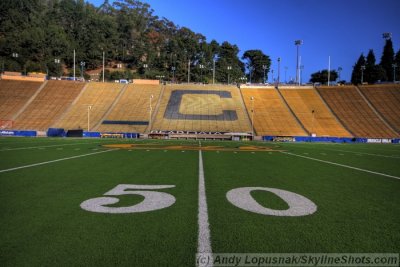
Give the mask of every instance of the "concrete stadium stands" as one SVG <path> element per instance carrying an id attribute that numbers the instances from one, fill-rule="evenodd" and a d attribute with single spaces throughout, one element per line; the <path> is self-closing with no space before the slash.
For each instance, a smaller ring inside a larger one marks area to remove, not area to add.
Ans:
<path id="1" fill-rule="evenodd" d="M 68 129 L 81 129 L 88 130 L 88 106 L 91 106 L 90 113 L 90 130 L 92 130 L 100 121 L 109 109 L 124 86 L 123 84 L 109 83 L 95 83 L 89 83 L 76 100 L 71 107 L 53 127 Z"/>
<path id="2" fill-rule="evenodd" d="M 374 107 L 380 114 L 390 125 L 393 128 L 400 134 L 400 85 L 394 85 L 388 84 L 386 85 L 373 85 L 361 86 L 359 87 L 361 91 Z"/>
<path id="3" fill-rule="evenodd" d="M 386 123 L 379 118 L 379 117 L 364 99 L 355 86 L 342 86 L 340 87 L 318 87 L 317 89 L 320 94 L 328 105 L 338 118 L 344 125 L 354 136 L 359 137 L 384 138 L 396 137 L 398 134 L 389 128 Z"/>
<path id="4" fill-rule="evenodd" d="M 24 81 L 4 80 L 0 80 L 0 120 L 14 120 L 15 116 L 39 89 L 43 83 L 41 82 Z"/>
<path id="5" fill-rule="evenodd" d="M 68 81 L 48 81 L 44 88 L 40 92 L 19 116 L 15 120 L 13 128 L 23 130 L 39 130 L 44 131 L 51 127 L 68 108 L 81 91 L 85 84 L 84 83 Z"/>
<path id="6" fill-rule="evenodd" d="M 110 131 L 117 132 L 133 132 L 144 133 L 148 127 L 150 112 L 150 99 L 153 94 L 153 98 L 151 99 L 153 116 L 155 112 L 156 105 L 160 97 L 162 87 L 161 85 L 135 84 L 129 84 L 124 93 L 109 114 L 104 119 L 104 121 L 108 121 L 113 124 L 101 124 L 96 130 L 104 132 Z"/>
<path id="7" fill-rule="evenodd" d="M 341 124 L 326 105 L 313 87 L 301 87 L 303 88 L 294 87 L 292 88 L 281 88 L 280 91 L 292 110 L 296 115 L 304 126 L 310 133 L 314 133 L 318 136 L 350 137 L 351 135 Z"/>
<path id="8" fill-rule="evenodd" d="M 241 89 L 243 97 L 245 103 L 250 117 L 251 117 L 252 105 L 254 105 L 254 127 L 257 134 L 258 135 L 287 136 L 306 136 L 308 135 L 290 111 L 277 91 L 274 87 L 266 87 L 264 88 L 243 88 Z M 255 101 L 250 101 L 252 96 Z"/>
<path id="9" fill-rule="evenodd" d="M 187 131 L 214 132 L 238 132 L 242 133 L 251 132 L 251 126 L 241 98 L 239 89 L 233 86 L 209 85 L 172 85 L 165 88 L 163 96 L 160 100 L 160 105 L 152 126 L 152 130 L 160 130 L 164 131 L 168 130 Z"/>

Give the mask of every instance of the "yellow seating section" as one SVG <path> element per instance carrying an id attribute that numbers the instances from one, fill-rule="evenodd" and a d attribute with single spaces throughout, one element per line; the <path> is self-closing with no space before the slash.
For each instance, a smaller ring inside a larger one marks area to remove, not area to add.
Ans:
<path id="1" fill-rule="evenodd" d="M 123 84 L 99 83 L 93 82 L 95 83 L 89 83 L 75 103 L 62 117 L 54 126 L 55 127 L 67 129 L 81 129 L 88 130 L 88 114 L 90 117 L 89 124 L 89 129 L 92 130 L 95 125 L 100 121 L 111 106 L 123 87 Z M 91 106 L 90 110 L 88 112 L 88 106 Z"/>
<path id="2" fill-rule="evenodd" d="M 250 115 L 250 117 L 254 117 L 254 127 L 257 134 L 258 135 L 287 136 L 293 135 L 300 136 L 306 136 L 307 134 L 296 120 L 287 107 L 279 95 L 275 88 L 270 88 L 257 89 L 249 88 L 243 88 L 242 92 L 245 104 Z M 254 114 L 252 114 L 251 110 L 254 110 Z M 254 100 L 250 101 L 253 96 Z"/>
<path id="3" fill-rule="evenodd" d="M 314 133 L 318 136 L 349 137 L 352 136 L 339 122 L 325 104 L 314 88 L 307 88 L 305 89 L 280 89 L 281 93 L 292 110 L 303 125 L 310 133 Z"/>
<path id="4" fill-rule="evenodd" d="M 346 86 L 344 87 L 318 87 L 318 91 L 333 111 L 347 128 L 351 132 L 358 137 L 385 138 L 393 137 L 398 135 L 385 125 L 379 117 L 373 111 L 362 97 L 354 86 Z"/>
<path id="5" fill-rule="evenodd" d="M 69 108 L 71 104 L 81 91 L 85 84 L 85 83 L 69 81 L 48 81 L 46 85 L 24 111 L 15 120 L 13 128 L 16 129 L 45 131 L 55 123 L 65 111 Z"/>
<path id="6" fill-rule="evenodd" d="M 127 86 L 125 91 L 109 115 L 104 120 L 127 121 L 144 121 L 148 122 L 150 117 L 150 98 L 151 100 L 152 110 L 153 114 L 160 96 L 162 85 L 131 84 Z M 135 132 L 144 133 L 148 125 L 127 125 L 119 124 L 113 125 L 103 124 L 96 130 L 100 131 L 127 132 Z"/>
<path id="7" fill-rule="evenodd" d="M 38 82 L 24 81 L 0 80 L 0 120 L 11 120 L 14 116 L 28 101 L 35 93 L 40 87 L 44 83 Z"/>
<path id="8" fill-rule="evenodd" d="M 375 108 L 388 122 L 399 134 L 400 132 L 400 85 L 391 85 L 375 85 L 361 86 L 360 89 Z"/>

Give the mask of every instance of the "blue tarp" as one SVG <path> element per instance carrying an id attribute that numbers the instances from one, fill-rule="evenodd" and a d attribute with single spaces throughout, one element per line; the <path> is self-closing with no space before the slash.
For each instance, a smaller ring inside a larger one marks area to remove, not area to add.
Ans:
<path id="1" fill-rule="evenodd" d="M 37 132 L 35 131 L 24 131 L 6 130 L 1 130 L 0 132 L 0 136 L 18 136 L 33 137 L 37 136 Z"/>
<path id="2" fill-rule="evenodd" d="M 116 138 L 119 134 L 122 138 L 139 138 L 140 133 L 130 133 L 112 132 L 101 133 L 99 132 L 83 132 L 83 137 L 96 138 L 104 137 L 108 137 L 112 138 L 112 136 L 113 134 Z"/>
<path id="3" fill-rule="evenodd" d="M 65 135 L 65 130 L 62 128 L 49 128 L 47 132 L 47 136 L 50 137 L 64 137 Z"/>

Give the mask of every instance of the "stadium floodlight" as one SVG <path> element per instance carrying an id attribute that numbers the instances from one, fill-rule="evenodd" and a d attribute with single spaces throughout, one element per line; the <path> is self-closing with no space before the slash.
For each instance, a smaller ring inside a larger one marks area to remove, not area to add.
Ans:
<path id="1" fill-rule="evenodd" d="M 203 83 L 203 69 L 206 67 L 202 64 L 199 65 L 199 66 L 201 74 L 201 83 Z"/>
<path id="2" fill-rule="evenodd" d="M 393 81 L 395 84 L 396 80 L 396 71 L 397 65 L 395 62 L 393 65 L 392 63 L 393 71 Z"/>
<path id="3" fill-rule="evenodd" d="M 102 81 L 104 84 L 105 80 L 105 53 L 103 49 L 103 57 L 102 64 L 103 62 L 102 66 L 103 64 L 102 69 L 102 73 L 103 71 L 102 76 Z"/>
<path id="4" fill-rule="evenodd" d="M 277 82 L 279 86 L 280 80 L 280 65 L 281 59 L 279 56 L 277 60 L 278 62 L 278 77 L 277 80 L 278 78 Z"/>
<path id="5" fill-rule="evenodd" d="M 252 140 L 254 140 L 254 98 L 252 95 L 250 98 L 252 106 L 251 111 L 251 120 L 252 136 Z"/>
<path id="6" fill-rule="evenodd" d="M 392 33 L 388 32 L 386 32 L 382 34 L 382 37 L 386 40 L 388 40 L 392 38 Z"/>
<path id="7" fill-rule="evenodd" d="M 271 69 L 271 83 L 274 83 L 274 71 L 275 70 Z"/>
<path id="8" fill-rule="evenodd" d="M 19 56 L 19 54 L 17 53 L 12 53 L 12 57 L 14 58 L 18 58 Z"/>
<path id="9" fill-rule="evenodd" d="M 227 66 L 228 76 L 228 86 L 230 83 L 230 71 L 232 70 L 232 66 Z"/>
<path id="10" fill-rule="evenodd" d="M 173 82 L 175 82 L 175 73 L 176 67 L 174 66 L 173 65 L 171 69 L 173 73 Z"/>
<path id="11" fill-rule="evenodd" d="M 252 81 L 252 74 L 253 66 L 250 65 L 249 68 L 249 82 L 251 85 Z"/>
<path id="12" fill-rule="evenodd" d="M 363 75 L 364 71 L 366 68 L 365 64 L 364 66 L 363 64 L 361 67 L 361 84 L 363 84 Z"/>
<path id="13" fill-rule="evenodd" d="M 299 47 L 303 44 L 303 40 L 295 40 L 295 44 L 297 48 L 297 55 L 296 62 L 297 60 L 296 67 L 296 83 L 300 83 L 300 76 L 299 55 Z"/>

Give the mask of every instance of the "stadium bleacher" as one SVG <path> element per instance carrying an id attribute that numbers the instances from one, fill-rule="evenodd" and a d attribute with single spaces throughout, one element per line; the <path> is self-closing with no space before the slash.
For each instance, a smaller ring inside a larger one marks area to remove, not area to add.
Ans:
<path id="1" fill-rule="evenodd" d="M 390 84 L 386 85 L 373 85 L 361 86 L 359 87 L 361 91 L 366 97 L 374 107 L 389 124 L 393 128 L 400 134 L 400 85 L 395 86 Z"/>
<path id="2" fill-rule="evenodd" d="M 252 115 L 253 104 L 254 106 L 254 127 L 257 135 L 286 136 L 306 136 L 308 135 L 298 122 L 290 111 L 277 91 L 274 87 L 266 87 L 262 88 L 242 88 L 241 90 L 245 104 L 247 108 L 250 118 Z M 253 96 L 254 101 L 250 100 Z"/>
<path id="3" fill-rule="evenodd" d="M 341 124 L 326 105 L 313 87 L 303 87 L 298 90 L 298 87 L 288 88 L 283 87 L 280 91 L 284 98 L 306 129 L 311 133 L 316 134 L 316 136 L 350 137 L 351 135 Z"/>
<path id="4" fill-rule="evenodd" d="M 53 127 L 57 128 L 74 129 L 83 129 L 87 130 L 88 124 L 88 106 L 90 106 L 90 129 L 93 129 L 97 125 L 107 112 L 122 89 L 124 85 L 115 83 L 114 84 L 108 83 L 91 83 L 86 86 L 79 97 L 76 100 L 71 107 Z"/>
<path id="5" fill-rule="evenodd" d="M 26 104 L 42 85 L 43 83 L 40 82 L 24 81 L 4 80 L 0 80 L 0 120 L 13 120 L 15 116 L 22 107 Z"/>
<path id="6" fill-rule="evenodd" d="M 383 138 L 397 137 L 399 135 L 387 126 L 379 117 L 363 98 L 355 86 L 330 87 L 322 86 L 317 88 L 317 90 L 331 109 L 341 121 L 348 130 L 355 136 L 360 137 Z"/>
<path id="7" fill-rule="evenodd" d="M 13 127 L 14 129 L 23 130 L 34 130 L 45 131 L 55 123 L 59 118 L 68 108 L 81 91 L 85 84 L 83 83 L 67 81 L 49 81 L 40 92 L 26 108 L 15 120 Z"/>
<path id="8" fill-rule="evenodd" d="M 151 98 L 153 112 L 154 112 L 161 93 L 162 85 L 133 84 L 129 84 L 121 97 L 109 114 L 105 118 L 103 122 L 97 129 L 98 131 L 105 132 L 135 132 L 144 133 L 148 127 L 149 123 L 150 109 L 150 100 Z M 104 122 L 110 122 L 107 124 Z"/>

